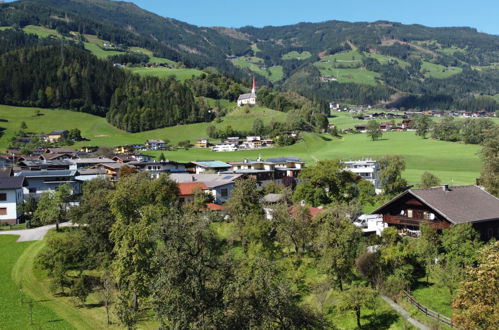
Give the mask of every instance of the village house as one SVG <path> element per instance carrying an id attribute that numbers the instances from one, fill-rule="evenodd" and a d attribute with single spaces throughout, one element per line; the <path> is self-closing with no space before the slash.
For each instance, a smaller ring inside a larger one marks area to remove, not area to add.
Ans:
<path id="1" fill-rule="evenodd" d="M 237 102 L 237 105 L 240 107 L 244 105 L 248 105 L 252 106 L 256 105 L 257 98 L 256 91 L 256 81 L 254 77 L 253 81 L 251 93 L 248 93 L 239 95 Z"/>
<path id="2" fill-rule="evenodd" d="M 118 146 L 114 147 L 114 152 L 118 154 L 127 154 L 134 153 L 135 151 L 135 147 L 130 145 L 127 145 L 123 146 Z"/>
<path id="3" fill-rule="evenodd" d="M 166 146 L 166 144 L 164 140 L 158 139 L 150 139 L 145 142 L 145 147 L 149 150 L 165 150 Z"/>
<path id="4" fill-rule="evenodd" d="M 47 142 L 53 143 L 59 141 L 59 139 L 64 138 L 66 138 L 68 134 L 68 131 L 66 130 L 55 130 L 49 133 L 44 136 L 44 141 Z"/>
<path id="5" fill-rule="evenodd" d="M 301 170 L 305 167 L 305 162 L 301 161 L 298 157 L 278 157 L 276 158 L 267 158 L 266 161 L 274 164 L 275 171 L 279 171 L 285 173 L 284 176 L 288 177 L 292 177 L 296 178 L 299 174 Z"/>
<path id="6" fill-rule="evenodd" d="M 211 194 L 214 199 L 214 203 L 218 204 L 222 204 L 227 201 L 230 197 L 235 183 L 243 175 L 235 174 L 200 174 L 178 173 L 171 173 L 170 178 L 178 183 L 194 183 L 192 182 L 203 183 L 206 187 L 205 192 Z"/>
<path id="7" fill-rule="evenodd" d="M 150 173 L 152 176 L 157 178 L 162 173 L 181 173 L 186 172 L 185 164 L 166 160 L 168 161 L 152 161 L 144 162 L 134 161 L 128 162 L 128 165 L 134 166 L 137 170 Z"/>
<path id="8" fill-rule="evenodd" d="M 186 203 L 193 202 L 194 200 L 195 194 L 198 192 L 203 192 L 203 193 L 208 190 L 208 188 L 204 183 L 200 182 L 183 182 L 181 183 L 177 183 L 177 186 L 179 190 L 178 198 L 181 203 Z"/>
<path id="9" fill-rule="evenodd" d="M 43 170 L 68 170 L 73 164 L 73 160 L 69 159 L 57 160 L 42 160 L 36 159 L 34 160 L 20 160 L 17 165 L 24 171 Z"/>
<path id="10" fill-rule="evenodd" d="M 75 194 L 81 193 L 81 187 L 79 182 L 75 180 L 76 170 L 41 170 L 39 171 L 21 171 L 15 174 L 16 176 L 24 178 L 25 182 L 24 190 L 24 194 L 30 197 L 39 198 L 42 193 L 47 192 L 53 192 L 61 185 L 68 183 L 71 187 L 72 192 Z"/>
<path id="11" fill-rule="evenodd" d="M 75 170 L 77 170 L 85 168 L 89 168 L 98 164 L 105 164 L 116 163 L 116 161 L 112 159 L 104 157 L 96 157 L 92 158 L 80 158 L 71 160 L 72 166 L 71 164 L 70 169 Z"/>
<path id="12" fill-rule="evenodd" d="M 195 144 L 195 147 L 202 148 L 208 148 L 209 144 L 209 140 L 206 138 L 200 138 L 199 140 L 198 138 Z"/>
<path id="13" fill-rule="evenodd" d="M 130 168 L 135 168 L 134 166 L 129 164 L 130 163 L 121 163 L 118 162 L 114 163 L 106 163 L 102 164 L 100 163 L 90 167 L 90 169 L 99 169 L 104 170 L 106 171 L 106 175 L 109 179 L 111 181 L 115 182 L 119 180 L 119 171 L 122 167 L 127 166 L 132 167 Z"/>
<path id="14" fill-rule="evenodd" d="M 364 160 L 350 161 L 345 161 L 341 163 L 345 166 L 344 169 L 351 172 L 372 183 L 375 188 L 377 193 L 381 193 L 380 187 L 381 187 L 379 179 L 379 173 L 380 169 L 375 160 L 369 159 Z"/>
<path id="15" fill-rule="evenodd" d="M 20 215 L 22 217 L 22 212 L 20 206 L 24 201 L 23 189 L 24 183 L 24 177 L 12 177 L 0 177 L 0 224 L 15 224 L 19 222 Z"/>
<path id="16" fill-rule="evenodd" d="M 96 152 L 99 148 L 100 147 L 94 146 L 85 146 L 80 148 L 80 152 L 87 153 L 92 153 Z"/>
<path id="17" fill-rule="evenodd" d="M 214 152 L 233 152 L 238 150 L 238 148 L 235 144 L 231 143 L 225 143 L 221 144 L 217 144 L 210 149 Z"/>
<path id="18" fill-rule="evenodd" d="M 221 161 L 209 160 L 205 160 L 207 161 L 196 161 L 189 163 L 191 164 L 190 168 L 194 167 L 194 171 L 196 174 L 200 174 L 209 171 L 216 173 L 227 170 L 231 167 L 231 165 Z"/>
<path id="19" fill-rule="evenodd" d="M 453 186 L 443 185 L 443 186 L 424 189 L 411 189 L 401 194 L 372 212 L 372 214 L 381 214 L 385 223 L 398 229 L 402 232 L 418 236 L 421 223 L 427 222 L 435 229 L 447 229 L 455 225 L 471 223 L 484 241 L 494 237 L 499 239 L 499 199 L 475 185 L 465 186 Z"/>

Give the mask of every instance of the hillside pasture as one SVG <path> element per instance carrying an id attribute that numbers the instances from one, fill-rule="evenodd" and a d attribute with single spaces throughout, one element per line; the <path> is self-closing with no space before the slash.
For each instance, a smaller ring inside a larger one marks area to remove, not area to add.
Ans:
<path id="1" fill-rule="evenodd" d="M 130 51 L 143 54 L 149 56 L 149 62 L 147 63 L 152 63 L 167 64 L 173 66 L 177 64 L 176 62 L 165 58 L 155 57 L 152 51 L 149 50 L 144 48 L 136 47 L 130 47 Z"/>
<path id="2" fill-rule="evenodd" d="M 258 57 L 243 56 L 236 59 L 230 60 L 234 65 L 241 68 L 246 68 L 268 79 L 273 82 L 277 82 L 283 78 L 284 74 L 282 66 L 265 67 L 264 60 Z"/>
<path id="3" fill-rule="evenodd" d="M 380 78 L 380 74 L 376 72 L 370 71 L 364 68 L 353 68 L 349 69 L 335 68 L 331 63 L 321 62 L 317 62 L 313 64 L 320 70 L 321 75 L 326 76 L 331 76 L 336 78 L 338 82 L 343 83 L 353 83 L 369 85 L 373 86 L 377 84 L 376 78 Z"/>
<path id="4" fill-rule="evenodd" d="M 454 75 L 458 74 L 462 72 L 462 68 L 458 67 L 446 67 L 442 65 L 432 63 L 425 61 L 423 61 L 421 68 L 421 72 L 425 74 L 426 77 L 430 77 L 439 79 L 443 79 L 448 78 Z"/>
<path id="5" fill-rule="evenodd" d="M 366 53 L 365 56 L 371 58 L 373 58 L 377 60 L 382 64 L 387 64 L 396 62 L 399 66 L 403 67 L 407 67 L 411 64 L 401 59 L 395 57 L 387 56 L 381 54 L 373 53 Z"/>
<path id="6" fill-rule="evenodd" d="M 61 35 L 54 29 L 50 29 L 42 26 L 28 25 L 23 28 L 24 32 L 28 34 L 34 34 L 40 37 L 45 38 L 51 36 L 59 37 Z"/>
<path id="7" fill-rule="evenodd" d="M 306 51 L 301 52 L 301 53 L 296 51 L 292 51 L 282 55 L 282 59 L 285 60 L 290 60 L 294 59 L 299 60 L 304 60 L 309 58 L 313 55 L 310 52 Z"/>

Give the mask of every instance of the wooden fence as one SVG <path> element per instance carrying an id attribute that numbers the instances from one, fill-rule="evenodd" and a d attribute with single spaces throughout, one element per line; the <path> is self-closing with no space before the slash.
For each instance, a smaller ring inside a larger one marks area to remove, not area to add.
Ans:
<path id="1" fill-rule="evenodd" d="M 448 317 L 434 311 L 421 304 L 413 297 L 406 291 L 403 291 L 405 297 L 408 299 L 409 303 L 416 307 L 417 309 L 427 316 L 436 320 L 441 323 L 445 324 L 453 328 L 452 322 L 451 318 Z"/>

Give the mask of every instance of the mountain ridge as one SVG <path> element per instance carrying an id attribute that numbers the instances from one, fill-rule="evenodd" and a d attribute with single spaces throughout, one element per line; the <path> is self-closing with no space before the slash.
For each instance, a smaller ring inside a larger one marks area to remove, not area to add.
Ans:
<path id="1" fill-rule="evenodd" d="M 22 0 L 1 5 L 0 25 L 42 25 L 69 31 L 90 30 L 103 39 L 129 47 L 137 46 L 149 49 L 156 55 L 184 63 L 189 67 L 204 68 L 211 66 L 225 73 L 241 79 L 254 75 L 258 78 L 260 85 L 272 85 L 284 89 L 289 88 L 313 98 L 333 99 L 356 103 L 386 102 L 389 97 L 400 92 L 409 95 L 438 96 L 443 93 L 452 99 L 445 107 L 454 106 L 459 99 L 487 96 L 493 97 L 499 93 L 496 83 L 499 79 L 499 36 L 479 32 L 473 27 L 429 27 L 419 24 L 405 25 L 401 23 L 382 20 L 371 22 L 349 22 L 333 20 L 318 23 L 302 22 L 294 25 L 232 28 L 222 27 L 202 27 L 151 13 L 130 2 L 99 0 Z M 311 75 L 312 87 L 299 83 L 292 83 L 293 77 L 305 73 Z M 342 93 L 331 92 L 332 89 L 342 90 Z M 302 57 L 293 57 L 295 53 Z M 10 15 L 5 9 L 10 8 Z"/>

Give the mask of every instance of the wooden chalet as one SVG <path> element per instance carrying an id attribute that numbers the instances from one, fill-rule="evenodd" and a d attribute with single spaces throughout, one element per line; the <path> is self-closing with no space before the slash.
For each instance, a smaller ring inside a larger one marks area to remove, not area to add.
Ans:
<path id="1" fill-rule="evenodd" d="M 471 223 L 484 241 L 494 237 L 499 239 L 499 199 L 475 185 L 467 186 L 451 186 L 445 185 L 426 189 L 411 189 L 401 194 L 374 211 L 371 214 L 382 214 L 384 223 L 410 233 L 418 232 L 422 222 L 429 222 L 434 229 L 447 229 L 455 225 Z"/>

